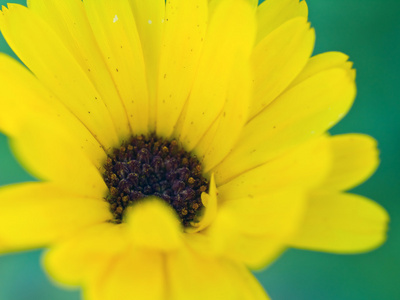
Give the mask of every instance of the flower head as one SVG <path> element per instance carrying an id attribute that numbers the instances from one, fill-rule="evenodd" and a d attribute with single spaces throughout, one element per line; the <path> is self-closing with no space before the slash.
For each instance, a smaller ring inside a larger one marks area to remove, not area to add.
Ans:
<path id="1" fill-rule="evenodd" d="M 10 4 L 0 15 L 0 31 L 25 66 L 4 55 L 0 55 L 0 81 L 6 83 L 1 96 L 0 129 L 9 136 L 14 153 L 25 167 L 41 181 L 7 186 L 0 190 L 0 247 L 3 252 L 48 246 L 43 262 L 50 275 L 63 284 L 83 286 L 85 299 L 268 299 L 266 294 L 247 269 L 262 269 L 288 247 L 343 253 L 357 253 L 375 248 L 385 240 L 387 213 L 377 204 L 363 197 L 344 192 L 369 178 L 378 165 L 376 141 L 367 136 L 358 134 L 330 136 L 326 132 L 348 112 L 355 97 L 355 73 L 346 55 L 334 51 L 311 57 L 315 36 L 307 20 L 307 3 L 296 0 L 269 0 L 258 6 L 256 0 L 151 0 L 83 0 L 28 0 L 28 7 Z"/>

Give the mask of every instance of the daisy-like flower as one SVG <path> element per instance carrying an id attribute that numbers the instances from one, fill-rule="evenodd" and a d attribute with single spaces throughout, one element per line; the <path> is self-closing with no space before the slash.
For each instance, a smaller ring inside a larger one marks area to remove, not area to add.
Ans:
<path id="1" fill-rule="evenodd" d="M 1 95 L 0 128 L 8 136 L 16 157 L 40 181 L 7 186 L 0 190 L 0 248 L 2 252 L 48 247 L 42 262 L 49 274 L 59 283 L 83 287 L 83 299 L 265 299 L 269 298 L 248 269 L 261 269 L 289 247 L 340 253 L 356 253 L 373 249 L 384 241 L 388 217 L 384 209 L 369 199 L 344 192 L 364 181 L 373 173 L 378 163 L 376 144 L 372 138 L 358 134 L 330 136 L 326 132 L 347 113 L 355 97 L 355 73 L 346 55 L 334 51 L 311 57 L 315 36 L 307 20 L 307 3 L 296 0 L 268 0 L 259 6 L 256 0 L 82 0 L 28 0 L 28 7 L 10 4 L 0 14 L 0 29 L 6 40 L 25 66 L 4 55 L 0 55 L 0 80 L 3 84 Z"/>

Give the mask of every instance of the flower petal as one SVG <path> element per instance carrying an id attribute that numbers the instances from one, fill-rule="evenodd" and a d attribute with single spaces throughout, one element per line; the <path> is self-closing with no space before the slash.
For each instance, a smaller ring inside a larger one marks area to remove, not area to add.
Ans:
<path id="1" fill-rule="evenodd" d="M 176 136 L 181 140 L 187 151 L 191 151 L 196 145 L 220 114 L 222 111 L 226 101 L 227 92 L 236 60 L 239 53 L 239 58 L 249 56 L 253 45 L 253 37 L 255 33 L 255 23 L 254 10 L 248 2 L 240 0 L 228 1 L 224 0 L 216 8 L 210 22 L 204 43 L 202 56 L 196 78 L 191 93 L 176 130 Z"/>
<path id="2" fill-rule="evenodd" d="M 126 221 L 128 224 L 132 241 L 136 246 L 159 250 L 168 251 L 178 248 L 182 242 L 182 231 L 179 220 L 171 207 L 166 204 L 164 200 L 154 198 L 152 199 L 145 199 L 128 208 L 126 215 Z"/>
<path id="3" fill-rule="evenodd" d="M 196 154 L 201 158 L 204 173 L 208 172 L 224 158 L 232 149 L 240 136 L 242 130 L 247 120 L 249 106 L 251 102 L 252 88 L 250 70 L 246 59 L 239 58 L 235 66 L 227 93 L 226 102 L 222 112 L 209 130 L 208 130 L 195 149 Z"/>
<path id="4" fill-rule="evenodd" d="M 42 247 L 48 244 L 59 240 L 89 226 L 105 221 L 111 217 L 106 202 L 101 199 L 97 199 L 87 198 L 71 192 L 50 183 L 25 183 L 22 184 L 7 186 L 0 189 L 0 245 L 1 251 L 21 250 L 25 249 Z"/>
<path id="5" fill-rule="evenodd" d="M 60 283 L 73 286 L 81 284 L 87 276 L 95 276 L 113 257 L 126 251 L 128 244 L 128 240 L 126 234 L 126 226 L 109 223 L 101 223 L 78 232 L 72 236 L 53 245 L 45 254 L 42 262 L 47 272 L 56 280 Z"/>
<path id="6" fill-rule="evenodd" d="M 308 207 L 306 211 L 302 225 L 297 235 L 289 241 L 289 245 L 298 248 L 339 253 L 357 253 L 371 250 L 382 244 L 386 238 L 387 223 L 389 218 L 387 212 L 378 204 L 368 199 L 361 196 L 350 194 L 336 194 L 322 193 L 310 196 Z"/>
<path id="7" fill-rule="evenodd" d="M 333 157 L 332 167 L 329 174 L 326 179 L 321 185 L 320 189 L 339 190 L 348 190 L 358 185 L 371 176 L 378 166 L 379 162 L 378 153 L 375 140 L 369 136 L 358 134 L 346 134 L 332 137 L 330 140 L 332 149 Z"/>
<path id="8" fill-rule="evenodd" d="M 229 169 L 216 169 L 216 176 L 218 183 L 219 198 L 223 201 L 228 201 L 250 195 L 257 197 L 277 190 L 284 189 L 290 190 L 295 189 L 305 189 L 318 186 L 322 182 L 329 172 L 331 165 L 331 156 L 329 139 L 324 136 L 315 139 L 297 147 L 293 150 L 286 153 L 262 165 L 247 171 L 232 179 L 230 178 Z"/>
<path id="9" fill-rule="evenodd" d="M 352 62 L 348 61 L 349 57 L 341 52 L 327 52 L 325 53 L 319 54 L 310 58 L 304 68 L 301 72 L 292 82 L 289 87 L 289 89 L 294 86 L 319 73 L 333 68 L 351 69 L 353 64 Z M 353 80 L 355 79 L 355 72 L 351 73 Z"/>
<path id="10" fill-rule="evenodd" d="M 193 227 L 184 229 L 188 233 L 193 233 L 198 232 L 204 229 L 210 225 L 214 220 L 217 213 L 218 205 L 218 194 L 215 182 L 214 174 L 212 174 L 209 185 L 209 192 L 207 193 L 203 192 L 201 195 L 202 202 L 204 206 L 204 214 L 201 219 L 200 222 L 191 224 Z"/>
<path id="11" fill-rule="evenodd" d="M 171 0 L 166 2 L 166 9 L 163 38 L 160 60 L 160 68 L 158 82 L 157 112 L 156 121 L 157 134 L 161 136 L 170 137 L 190 93 L 197 70 L 207 27 L 208 9 L 207 4 L 208 0 Z"/>
<path id="12" fill-rule="evenodd" d="M 154 0 L 150 1 L 136 0 L 130 0 L 131 9 L 134 16 L 137 29 L 139 34 L 142 47 L 146 70 L 147 83 L 149 88 L 149 102 L 150 104 L 149 119 L 150 132 L 155 130 L 156 106 L 156 98 L 157 82 L 159 70 L 159 63 L 161 52 L 161 48 L 163 29 L 165 18 L 165 0 Z"/>
<path id="13" fill-rule="evenodd" d="M 169 254 L 167 258 L 166 268 L 169 281 L 170 293 L 170 299 L 179 300 L 193 299 L 193 300 L 216 299 L 227 300 L 236 299 L 251 300 L 262 299 L 264 300 L 269 299 L 262 287 L 245 267 L 230 261 L 229 262 L 219 258 L 207 258 L 196 254 L 184 248 L 178 252 Z"/>
<path id="14" fill-rule="evenodd" d="M 52 91 L 69 110 L 80 119 L 105 149 L 113 146 L 118 143 L 117 133 L 109 113 L 100 95 L 84 71 L 68 49 L 64 45 L 62 41 L 50 27 L 34 13 L 24 6 L 9 4 L 9 9 L 4 8 L 0 16 L 0 29 L 7 42 L 22 61 L 48 89 Z"/>
<path id="15" fill-rule="evenodd" d="M 105 103 L 115 125 L 117 131 L 120 137 L 125 137 L 130 133 L 130 129 L 126 111 L 122 103 L 112 77 L 108 70 L 95 39 L 85 12 L 82 1 L 78 0 L 61 1 L 41 0 L 28 0 L 28 5 L 29 9 L 40 16 L 52 28 L 63 43 L 73 56 L 101 96 L 102 101 Z"/>
<path id="16" fill-rule="evenodd" d="M 245 126 L 241 136 L 240 141 L 234 149 L 217 168 L 230 170 L 230 174 L 234 176 L 263 163 L 297 145 L 321 134 L 338 122 L 345 115 L 352 105 L 356 91 L 352 69 L 334 68 L 316 74 L 285 92 Z"/>
<path id="17" fill-rule="evenodd" d="M 210 237 L 211 249 L 215 252 L 236 260 L 242 261 L 247 265 L 253 268 L 259 268 L 263 267 L 272 260 L 285 249 L 285 242 L 297 229 L 299 224 L 303 217 L 305 200 L 302 192 L 295 190 L 283 190 L 283 191 L 256 196 L 250 196 L 239 199 L 227 201 L 222 203 L 218 211 L 217 217 L 207 231 Z"/>
<path id="18" fill-rule="evenodd" d="M 38 119 L 36 122 L 20 124 L 20 130 L 16 136 L 12 137 L 10 144 L 17 158 L 31 174 L 42 180 L 54 182 L 65 187 L 74 192 L 86 197 L 101 199 L 105 196 L 108 189 L 98 168 L 89 159 L 80 146 L 73 135 L 63 127 L 59 126 L 53 126 L 58 123 L 48 123 Z"/>
<path id="19" fill-rule="evenodd" d="M 262 236 L 262 235 L 277 238 L 281 238 L 292 234 L 297 227 L 299 221 L 303 214 L 304 208 L 304 197 L 301 192 L 294 190 L 289 191 L 283 190 L 282 191 L 256 196 L 252 195 L 238 199 L 224 202 L 221 206 L 219 213 L 231 215 L 230 219 L 241 232 L 249 235 Z"/>
<path id="20" fill-rule="evenodd" d="M 102 54 L 117 88 L 126 111 L 123 114 L 122 118 L 128 117 L 132 131 L 136 134 L 142 134 L 149 132 L 149 100 L 144 58 L 139 35 L 136 26 L 134 17 L 128 0 L 111 1 L 103 0 L 85 0 L 83 3 L 91 26 Z"/>
<path id="21" fill-rule="evenodd" d="M 303 17 L 307 19 L 308 15 L 308 9 L 306 1 L 292 0 L 269 0 L 264 2 L 258 7 L 257 14 L 258 27 L 257 38 L 257 42 L 262 40 L 265 37 L 271 32 L 287 21 L 294 18 L 299 17 Z"/>
<path id="22" fill-rule="evenodd" d="M 315 34 L 313 29 L 310 29 L 310 25 L 306 18 L 298 17 L 286 22 L 264 38 L 256 47 L 252 55 L 252 61 L 254 72 L 255 84 L 255 94 L 250 113 L 250 119 L 256 115 L 276 98 L 291 82 L 300 72 L 303 69 L 312 53 L 315 40 Z"/>
<path id="23" fill-rule="evenodd" d="M 157 300 L 168 299 L 166 296 L 166 282 L 164 266 L 164 259 L 163 254 L 146 250 L 145 251 L 131 250 L 119 256 L 108 262 L 108 266 L 102 270 L 97 274 L 94 274 L 93 279 L 84 286 L 84 291 L 85 299 L 92 300 L 138 299 L 149 300 Z"/>
<path id="24" fill-rule="evenodd" d="M 2 90 L 0 117 L 0 125 L 1 131 L 12 137 L 17 137 L 20 132 L 24 135 L 22 128 L 44 120 L 53 128 L 57 128 L 61 127 L 60 131 L 66 130 L 70 131 L 73 135 L 78 148 L 80 148 L 95 166 L 100 167 L 103 163 L 105 154 L 104 151 L 98 142 L 82 123 L 67 109 L 55 99 L 53 95 L 43 87 L 37 79 L 28 70 L 15 60 L 5 55 L 0 54 L 0 80 L 7 88 Z"/>

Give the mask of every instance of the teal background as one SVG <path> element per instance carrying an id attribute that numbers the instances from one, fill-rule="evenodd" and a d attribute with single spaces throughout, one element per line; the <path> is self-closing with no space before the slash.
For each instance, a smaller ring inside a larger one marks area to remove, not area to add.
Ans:
<path id="1" fill-rule="evenodd" d="M 357 255 L 337 255 L 306 251 L 290 250 L 266 270 L 256 275 L 268 291 L 273 300 L 393 300 L 400 299 L 400 218 L 399 189 L 400 153 L 400 124 L 399 120 L 400 106 L 400 78 L 399 74 L 400 64 L 398 57 L 400 53 L 400 0 L 309 0 L 310 21 L 315 28 L 317 37 L 315 53 L 335 50 L 347 53 L 357 69 L 358 96 L 352 109 L 345 119 L 330 131 L 334 134 L 352 132 L 368 133 L 378 140 L 381 153 L 381 165 L 375 175 L 366 183 L 356 188 L 354 192 L 372 198 L 385 207 L 391 216 L 390 228 L 388 241 L 380 248 L 370 253 Z M 0 256 L 0 300 L 79 300 L 79 291 L 69 291 L 58 288 L 48 279 L 40 268 L 41 250 Z M 33 179 L 16 162 L 9 150 L 6 137 L 0 135 L 0 185 Z M 11 51 L 0 35 L 0 51 L 12 55 Z M 0 0 L 0 5 L 5 5 L 6 1 Z M 26 1 L 13 1 L 21 3 Z"/>

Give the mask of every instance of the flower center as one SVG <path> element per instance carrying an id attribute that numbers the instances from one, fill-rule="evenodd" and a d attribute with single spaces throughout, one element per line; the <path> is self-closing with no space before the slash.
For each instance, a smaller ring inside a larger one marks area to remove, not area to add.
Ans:
<path id="1" fill-rule="evenodd" d="M 113 215 L 112 223 L 122 223 L 125 209 L 130 205 L 149 196 L 154 196 L 164 199 L 176 212 L 180 218 L 183 226 L 190 227 L 190 223 L 198 217 L 203 207 L 201 199 L 201 194 L 208 191 L 208 180 L 202 176 L 202 166 L 196 157 L 182 148 L 176 140 L 168 140 L 158 137 L 154 134 L 146 135 L 132 136 L 128 142 L 124 142 L 120 147 L 112 150 L 105 163 L 103 177 L 109 189 L 109 193 L 105 198 L 110 205 L 110 210 Z"/>

